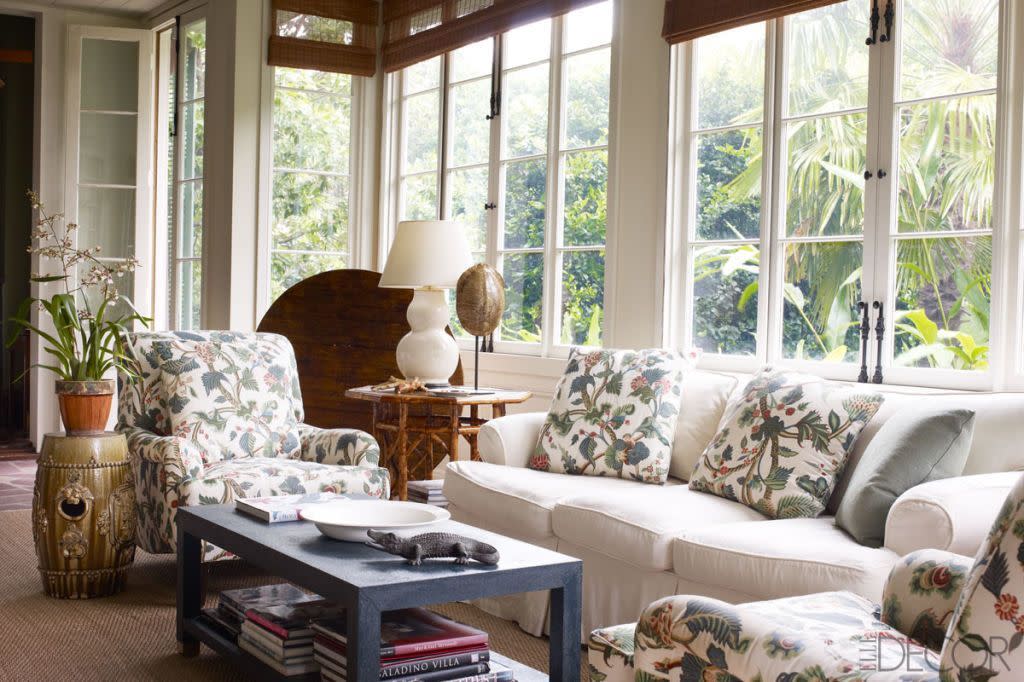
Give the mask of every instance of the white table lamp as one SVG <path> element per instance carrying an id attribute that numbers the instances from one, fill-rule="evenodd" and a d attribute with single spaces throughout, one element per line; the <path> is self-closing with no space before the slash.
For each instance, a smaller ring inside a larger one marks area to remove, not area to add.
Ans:
<path id="1" fill-rule="evenodd" d="M 397 361 L 399 368 L 407 379 L 417 378 L 429 387 L 446 386 L 459 361 L 459 351 L 456 342 L 445 330 L 450 318 L 446 290 L 455 287 L 461 274 L 474 263 L 461 223 L 450 221 L 406 221 L 399 224 L 378 286 L 386 288 L 414 288 L 414 297 L 407 311 L 411 331 L 402 338 L 397 347 Z"/>

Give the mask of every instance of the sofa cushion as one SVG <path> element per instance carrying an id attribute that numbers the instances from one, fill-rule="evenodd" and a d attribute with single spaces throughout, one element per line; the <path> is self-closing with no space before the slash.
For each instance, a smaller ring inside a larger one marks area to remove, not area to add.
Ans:
<path id="1" fill-rule="evenodd" d="M 834 590 L 850 590 L 872 600 L 879 599 L 885 579 L 899 555 L 885 548 L 870 548 L 859 545 L 834 524 L 832 517 L 819 517 L 725 524 L 685 530 L 673 543 L 673 572 L 688 581 L 741 591 L 756 599 L 769 599 Z"/>
<path id="2" fill-rule="evenodd" d="M 744 390 L 730 400 L 717 433 L 701 458 L 690 480 L 691 488 L 741 502 L 773 518 L 814 517 L 823 511 L 859 432 L 875 413 L 884 400 L 880 394 L 828 383 L 817 377 L 768 366 L 756 373 Z"/>
<path id="3" fill-rule="evenodd" d="M 588 477 L 572 476 L 471 461 L 457 461 L 449 464 L 445 473 L 444 494 L 451 504 L 470 511 L 488 524 L 488 528 L 515 529 L 517 537 L 542 539 L 552 537 L 552 510 L 559 501 L 573 495 L 592 492 L 600 496 L 625 487 L 636 487 L 649 491 L 653 489 L 646 484 L 607 477 Z"/>
<path id="4" fill-rule="evenodd" d="M 766 520 L 760 513 L 736 502 L 694 491 L 670 478 L 670 485 L 658 488 L 638 488 L 634 486 L 600 493 L 578 494 L 567 497 L 555 506 L 552 517 L 555 535 L 576 545 L 588 548 L 635 566 L 658 571 L 669 570 L 672 565 L 671 549 L 674 538 L 686 528 L 707 527 L 723 523 Z"/>
<path id="5" fill-rule="evenodd" d="M 680 410 L 682 377 L 689 363 L 675 351 L 656 349 L 632 351 L 595 350 L 587 352 L 574 348 L 570 353 L 564 374 L 556 387 L 551 406 L 529 466 L 537 470 L 591 476 L 611 476 L 658 484 L 664 483 L 668 475 L 675 426 Z"/>
<path id="6" fill-rule="evenodd" d="M 206 332 L 193 335 L 179 332 L 173 340 L 155 343 L 154 347 L 160 355 L 161 382 L 169 413 L 171 434 L 198 444 L 206 464 L 238 457 L 298 457 L 301 449 L 295 403 L 302 404 L 295 380 L 297 372 L 291 343 L 283 336 L 265 333 L 245 335 L 228 332 Z"/>
<path id="7" fill-rule="evenodd" d="M 689 479 L 702 453 L 714 437 L 730 396 L 740 382 L 735 376 L 702 370 L 694 370 L 685 374 L 682 385 L 682 399 L 679 418 L 676 423 L 675 434 L 669 471 L 670 475 L 685 480 Z"/>
<path id="8" fill-rule="evenodd" d="M 897 497 L 911 488 L 925 482 L 959 476 L 967 458 L 973 434 L 975 414 L 972 410 L 949 410 L 923 407 L 903 410 L 882 428 L 866 450 L 863 458 L 851 477 L 848 491 L 836 514 L 836 523 L 863 545 L 878 547 L 883 544 L 886 517 Z"/>

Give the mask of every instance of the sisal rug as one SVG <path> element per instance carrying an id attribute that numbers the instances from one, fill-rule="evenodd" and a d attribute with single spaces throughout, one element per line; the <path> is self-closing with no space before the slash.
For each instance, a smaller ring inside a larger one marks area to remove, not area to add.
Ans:
<path id="1" fill-rule="evenodd" d="M 82 601 L 53 599 L 43 595 L 30 530 L 30 511 L 0 512 L 0 682 L 43 682 L 51 680 L 154 680 L 179 682 L 185 680 L 239 680 L 238 672 L 204 646 L 200 656 L 188 660 L 177 655 L 175 636 L 175 559 L 173 555 L 150 555 L 138 550 L 125 592 L 112 597 Z M 514 623 L 498 619 L 466 604 L 446 604 L 434 608 L 441 613 L 490 632 L 492 649 L 537 669 L 547 671 L 548 642 L 522 632 Z M 218 562 L 209 567 L 208 600 L 212 606 L 220 590 L 275 581 L 239 561 Z"/>

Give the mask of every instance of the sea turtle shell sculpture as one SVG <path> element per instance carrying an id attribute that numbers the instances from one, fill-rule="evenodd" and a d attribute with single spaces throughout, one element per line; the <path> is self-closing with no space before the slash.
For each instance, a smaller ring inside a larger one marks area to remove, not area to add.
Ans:
<path id="1" fill-rule="evenodd" d="M 456 312 L 462 327 L 470 334 L 476 336 L 486 336 L 492 333 L 500 323 L 505 303 L 505 283 L 501 274 L 492 266 L 480 263 L 470 267 L 459 278 L 456 289 Z"/>

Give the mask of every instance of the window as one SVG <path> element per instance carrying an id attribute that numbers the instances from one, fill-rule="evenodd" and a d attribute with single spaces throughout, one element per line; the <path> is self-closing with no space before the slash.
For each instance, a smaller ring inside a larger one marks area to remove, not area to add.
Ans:
<path id="1" fill-rule="evenodd" d="M 999 0 L 895 1 L 895 25 L 878 29 L 895 37 L 866 46 L 870 9 L 867 0 L 852 0 L 771 22 L 738 28 L 676 47 L 679 141 L 676 176 L 684 182 L 669 192 L 680 203 L 672 236 L 687 258 L 675 304 L 677 343 L 703 349 L 712 365 L 740 368 L 777 358 L 841 378 L 855 378 L 861 359 L 859 302 L 880 302 L 886 328 L 881 361 L 888 380 L 970 386 L 991 385 L 990 314 L 993 307 L 993 236 L 1000 226 L 994 201 L 998 98 Z M 875 362 L 877 317 L 872 316 L 868 363 Z"/>
<path id="2" fill-rule="evenodd" d="M 169 248 L 174 297 L 171 303 L 171 325 L 173 329 L 198 329 L 202 327 L 203 291 L 203 155 L 205 146 L 206 48 L 206 19 L 200 19 L 195 22 L 183 25 L 178 40 L 178 62 L 176 74 L 177 112 L 173 150 L 174 158 L 169 195 L 174 203 Z"/>
<path id="3" fill-rule="evenodd" d="M 397 215 L 399 220 L 446 218 L 462 221 L 477 259 L 501 269 L 506 282 L 506 308 L 496 347 L 505 352 L 560 353 L 571 345 L 601 345 L 603 324 L 612 6 L 608 1 L 553 19 L 536 22 L 404 69 L 395 80 L 398 104 Z M 501 95 L 492 112 L 492 96 Z"/>
<path id="4" fill-rule="evenodd" d="M 350 157 L 352 126 L 352 75 L 273 66 L 273 153 L 269 274 L 269 293 L 271 302 L 289 287 L 306 278 L 324 271 L 350 266 Z"/>

